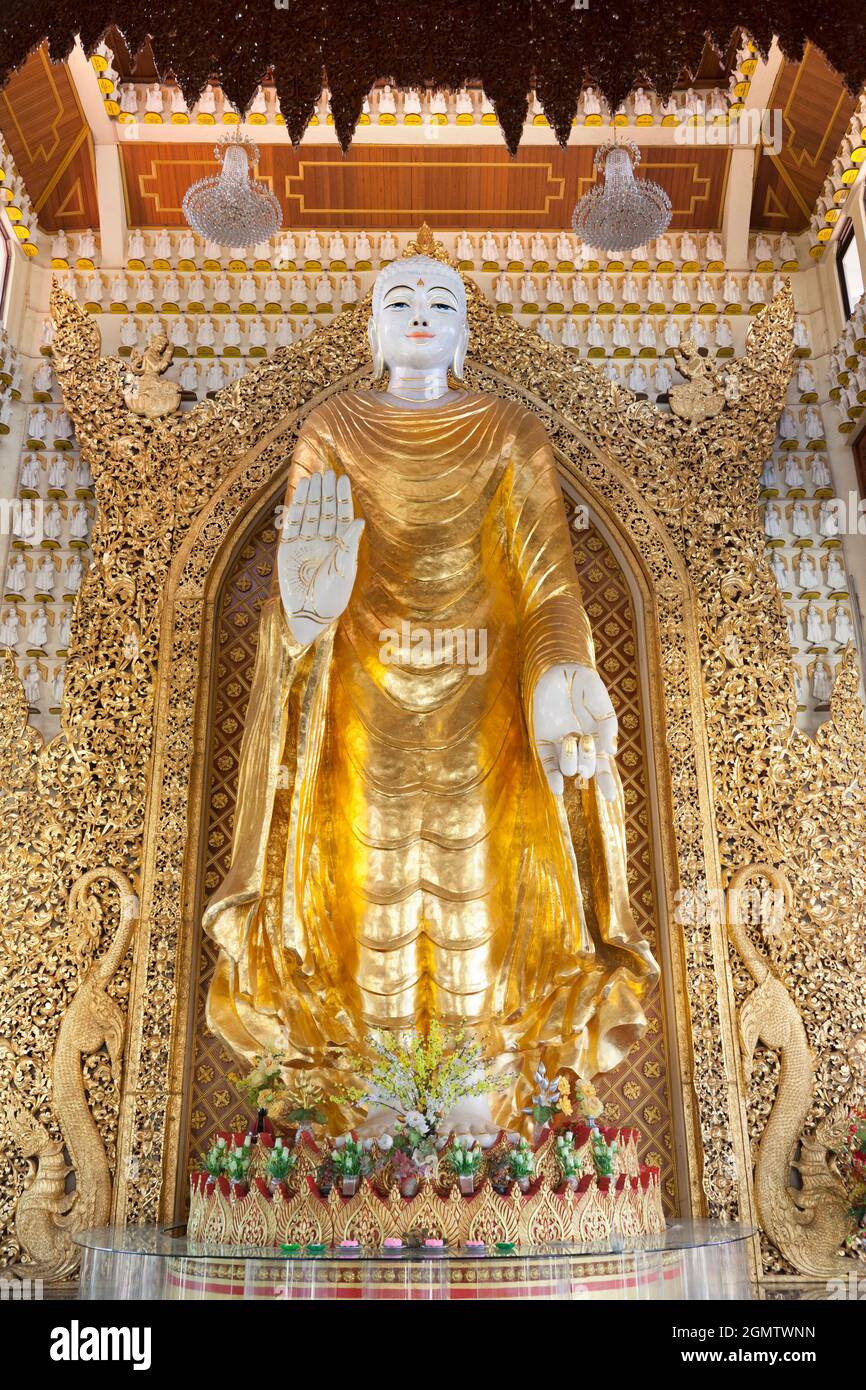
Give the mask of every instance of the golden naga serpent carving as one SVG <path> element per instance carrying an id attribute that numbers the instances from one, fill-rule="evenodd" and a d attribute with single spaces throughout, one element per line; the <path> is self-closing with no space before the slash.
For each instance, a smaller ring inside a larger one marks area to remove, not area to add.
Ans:
<path id="1" fill-rule="evenodd" d="M 24 1110 L 12 1110 L 8 1121 L 23 1155 L 36 1160 L 34 1174 L 18 1202 L 14 1228 L 28 1260 L 12 1267 L 12 1272 L 55 1282 L 71 1275 L 78 1266 L 78 1252 L 71 1239 L 73 1232 L 106 1224 L 109 1220 L 112 1188 L 111 1171 L 100 1131 L 90 1111 L 81 1058 L 106 1046 L 112 1077 L 119 1092 L 126 1021 L 122 1009 L 106 992 L 129 949 L 139 912 L 138 899 L 127 876 L 113 868 L 96 868 L 82 875 L 73 885 L 68 904 L 69 933 L 79 955 L 86 959 L 99 937 L 102 907 L 91 891 L 95 884 L 107 880 L 119 893 L 119 922 L 107 950 L 87 967 L 59 1027 L 52 1068 L 54 1110 L 63 1139 L 53 1138 L 42 1122 Z M 75 1191 L 67 1192 L 68 1173 L 75 1173 Z M 65 1162 L 64 1140 L 72 1165 Z"/>
<path id="2" fill-rule="evenodd" d="M 778 1087 L 767 1122 L 759 1141 L 755 1163 L 755 1196 L 762 1229 L 797 1270 L 812 1277 L 828 1279 L 851 1267 L 839 1252 L 851 1224 L 847 1214 L 849 1199 L 845 1184 L 827 1163 L 827 1150 L 842 1140 L 847 1124 L 847 1106 L 839 1105 L 835 1119 L 844 1116 L 842 1132 L 834 1134 L 826 1121 L 813 1136 L 803 1137 L 803 1128 L 812 1106 L 816 1070 L 803 1021 L 780 977 L 755 944 L 741 916 L 741 894 L 750 882 L 766 879 L 782 900 L 776 912 L 762 923 L 768 935 L 782 934 L 792 906 L 791 886 L 784 874 L 767 864 L 744 867 L 733 876 L 729 889 L 730 913 L 728 932 L 756 985 L 740 1007 L 738 1023 L 744 1067 L 749 1073 L 759 1041 L 779 1055 Z M 792 1167 L 800 1173 L 801 1186 L 795 1189 L 790 1180 Z"/>
<path id="3" fill-rule="evenodd" d="M 310 339 L 277 352 L 192 411 L 140 416 L 124 402 L 125 364 L 102 356 L 96 322 L 56 286 L 52 292 L 54 366 L 98 497 L 92 564 L 75 603 L 60 736 L 46 746 L 27 722 L 27 705 L 11 655 L 0 663 L 0 1090 L 27 1100 L 0 1118 L 0 1261 L 40 1260 L 60 1278 L 69 1254 L 67 1222 L 106 1211 L 107 1174 L 119 1148 L 111 1212 L 120 1221 L 158 1220 L 174 1163 L 185 1032 L 184 993 L 191 897 L 185 857 L 200 833 L 189 793 L 197 744 L 196 703 L 208 572 L 247 508 L 262 506 L 284 471 L 297 426 L 310 405 L 345 384 L 370 382 L 366 300 L 336 315 Z M 766 565 L 757 504 L 761 467 L 770 453 L 791 370 L 793 302 L 788 288 L 750 323 L 745 355 L 719 370 L 704 360 L 683 401 L 684 415 L 664 414 L 606 378 L 597 368 L 497 312 L 471 280 L 466 284 L 472 335 L 467 383 L 532 405 L 586 496 L 604 496 L 655 593 L 661 699 L 656 733 L 669 781 L 669 878 L 687 893 L 730 880 L 743 865 L 765 864 L 785 875 L 792 891 L 786 932 L 767 946 L 773 968 L 747 939 L 729 963 L 724 932 L 702 920 L 670 929 L 681 964 L 676 1028 L 685 1041 L 694 1091 L 686 1099 L 706 1210 L 712 1216 L 750 1219 L 759 1201 L 764 1271 L 812 1275 L 830 1259 L 840 1200 L 823 1144 L 864 1082 L 852 1049 L 866 1024 L 866 730 L 853 651 L 841 660 L 827 720 L 813 739 L 798 733 L 792 665 L 780 592 Z M 104 904 L 85 959 L 79 947 L 82 913 L 68 911 L 74 883 L 107 865 L 121 878 L 93 878 L 77 903 Z M 132 1008 L 126 1015 L 123 956 L 133 929 L 130 883 L 142 884 Z M 756 1038 L 750 1081 L 743 1087 L 733 1031 L 733 1004 L 745 1009 L 746 1037 Z M 112 1069 L 91 1044 L 117 1046 L 127 1036 L 123 1108 Z M 73 1013 L 90 962 L 119 962 L 114 986 L 101 968 Z M 73 1204 L 64 1190 L 67 1144 L 81 1189 Z M 29 1187 L 14 1133 L 40 1162 Z M 410 249 L 444 255 L 425 230 Z M 804 1189 L 788 1195 L 791 1157 L 796 1159 Z M 753 1182 L 748 1137 L 760 1159 Z M 795 1106 L 788 1098 L 795 1083 L 805 1090 Z"/>

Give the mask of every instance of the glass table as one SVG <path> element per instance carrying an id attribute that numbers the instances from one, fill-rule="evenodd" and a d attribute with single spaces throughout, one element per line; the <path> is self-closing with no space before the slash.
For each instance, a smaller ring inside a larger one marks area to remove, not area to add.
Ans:
<path id="1" fill-rule="evenodd" d="M 81 1249 L 80 1298 L 88 1300 L 306 1299 L 455 1300 L 465 1299 L 642 1300 L 741 1300 L 750 1298 L 750 1242 L 757 1232 L 751 1227 L 707 1221 L 677 1220 L 661 1235 L 613 1242 L 503 1247 L 399 1248 L 244 1247 L 187 1241 L 183 1228 L 151 1225 L 89 1230 L 74 1236 Z"/>

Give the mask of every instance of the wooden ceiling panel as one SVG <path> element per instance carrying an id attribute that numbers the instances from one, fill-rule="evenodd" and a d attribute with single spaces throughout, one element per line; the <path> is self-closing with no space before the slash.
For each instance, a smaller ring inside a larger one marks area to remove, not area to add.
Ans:
<path id="1" fill-rule="evenodd" d="M 32 53 L 20 70 L 13 74 L 0 96 L 0 128 L 37 213 L 40 225 L 48 231 L 74 231 L 98 226 L 98 209 L 91 135 L 80 106 L 66 65 L 50 63 L 45 46 Z"/>
<path id="2" fill-rule="evenodd" d="M 838 75 L 817 49 L 808 45 L 801 63 L 784 62 L 770 104 L 771 112 L 781 111 L 782 148 L 779 154 L 767 153 L 757 159 L 751 216 L 752 227 L 774 231 L 801 231 L 807 226 L 826 177 L 855 109 L 856 101 L 847 91 Z"/>
<path id="3" fill-rule="evenodd" d="M 412 230 L 424 218 L 439 229 L 560 229 L 569 226 L 575 202 L 595 182 L 591 147 L 533 147 L 520 150 L 513 160 L 505 150 L 492 147 L 353 146 L 345 157 L 337 150 L 316 145 L 296 151 L 281 145 L 264 147 L 257 175 L 273 189 L 283 208 L 286 226 L 326 228 L 370 226 Z M 218 171 L 208 146 L 190 144 L 140 145 L 121 145 L 129 224 L 140 228 L 183 225 L 182 198 L 190 183 Z M 641 172 L 666 187 L 674 207 L 673 229 L 719 227 L 729 164 L 728 149 L 654 148 L 642 151 Z"/>

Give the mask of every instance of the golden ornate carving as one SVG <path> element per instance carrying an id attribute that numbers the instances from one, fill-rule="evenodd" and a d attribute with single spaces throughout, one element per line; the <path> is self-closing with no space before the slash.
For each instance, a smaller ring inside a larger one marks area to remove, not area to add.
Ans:
<path id="1" fill-rule="evenodd" d="M 693 339 L 686 338 L 682 351 L 675 351 L 674 356 L 677 368 L 686 379 L 686 383 L 673 387 L 669 393 L 670 406 L 675 415 L 692 425 L 699 425 L 716 415 L 724 408 L 726 397 L 723 382 L 711 369 L 706 359 L 700 356 Z"/>
<path id="2" fill-rule="evenodd" d="M 180 386 L 172 380 L 160 381 L 161 375 L 171 363 L 173 350 L 165 333 L 161 331 L 151 336 L 143 354 L 133 351 L 127 371 L 133 380 L 127 380 L 123 390 L 124 402 L 133 413 L 151 418 L 160 418 L 176 411 L 180 403 L 181 395 Z"/>
<path id="3" fill-rule="evenodd" d="M 369 378 L 363 302 L 303 343 L 281 351 L 192 411 L 160 417 L 138 416 L 125 405 L 123 365 L 100 357 L 95 321 L 55 288 L 54 363 L 99 502 L 91 568 L 76 601 L 60 738 L 46 748 L 26 723 L 26 704 L 8 657 L 0 674 L 0 954 L 3 966 L 0 1086 L 45 1129 L 40 1173 L 57 1199 L 63 1140 L 51 1068 L 59 1026 L 88 967 L 75 954 L 99 929 L 93 958 L 104 957 L 120 926 L 120 903 L 104 881 L 94 888 L 105 910 L 101 921 L 71 925 L 66 902 L 75 879 L 104 863 L 141 883 L 142 910 L 127 1031 L 127 1068 L 119 1127 L 114 1080 L 101 1052 L 84 1058 L 86 1098 L 114 1179 L 113 1218 L 146 1221 L 172 1209 L 195 904 L 199 804 L 190 798 L 205 724 L 195 693 L 200 652 L 213 616 L 206 602 L 209 577 L 224 563 L 227 538 L 283 487 L 287 457 L 301 417 L 325 394 Z M 719 890 L 742 866 L 765 863 L 786 873 L 792 892 L 789 939 L 767 944 L 768 956 L 801 1019 L 815 1058 L 815 1084 L 804 1123 L 819 1143 L 823 1117 L 863 1087 L 846 1056 L 851 1035 L 865 1033 L 862 923 L 866 902 L 866 735 L 852 652 L 842 662 L 828 720 L 812 741 L 796 731 L 792 666 L 778 590 L 765 564 L 755 501 L 790 371 L 793 304 L 787 289 L 750 324 L 746 356 L 732 365 L 726 407 L 697 423 L 661 413 L 496 310 L 468 284 L 472 339 L 469 384 L 530 403 L 553 440 L 565 478 L 609 517 L 647 582 L 650 660 L 657 661 L 663 704 L 653 715 L 668 766 L 660 771 L 661 825 L 670 899 Z M 695 1079 L 685 1096 L 687 1145 L 709 1215 L 752 1218 L 750 1139 L 741 1121 L 744 1100 L 752 1136 L 759 1141 L 779 1089 L 779 1062 L 759 1041 L 748 1089 L 741 1083 L 730 994 L 741 1004 L 754 980 L 746 965 L 729 958 L 724 925 L 707 913 L 670 928 L 683 1073 Z M 14 1215 L 28 1194 L 7 1114 L 0 1118 L 0 1253 L 13 1262 L 23 1254 Z M 762 1266 L 771 1271 L 812 1268 L 830 1238 L 816 1217 L 784 1252 L 766 1235 Z M 129 975 L 123 963 L 106 992 L 122 1008 Z M 776 1193 L 785 1187 L 780 1145 L 767 1154 Z"/>
<path id="4" fill-rule="evenodd" d="M 731 878 L 729 934 L 756 984 L 739 1009 L 739 1029 L 744 1065 L 749 1074 L 759 1039 L 779 1057 L 779 1082 L 770 1114 L 759 1140 L 755 1166 L 755 1189 L 758 1214 L 764 1231 L 796 1269 L 815 1278 L 830 1278 L 846 1265 L 839 1251 L 849 1228 L 847 1191 L 839 1176 L 827 1166 L 826 1156 L 831 1137 L 827 1126 L 819 1126 L 819 1133 L 809 1141 L 802 1138 L 803 1126 L 812 1107 L 815 1077 L 813 1059 L 802 1018 L 779 976 L 755 944 L 742 918 L 739 896 L 751 881 L 766 879 L 784 901 L 777 912 L 765 918 L 765 931 L 777 937 L 784 932 L 785 920 L 793 905 L 790 885 L 784 874 L 765 863 L 741 869 Z M 801 1172 L 801 1188 L 792 1187 L 789 1174 L 794 1166 Z"/>
<path id="5" fill-rule="evenodd" d="M 453 1247 L 477 1240 L 491 1246 L 499 1242 L 534 1244 L 552 1241 L 607 1241 L 614 1230 L 629 1238 L 657 1234 L 665 1227 L 657 1172 L 644 1173 L 641 1182 L 620 1175 L 615 1190 L 607 1190 L 607 1180 L 586 1179 L 578 1193 L 544 1177 L 535 1178 L 527 1195 L 513 1182 L 507 1194 L 498 1193 L 485 1178 L 471 1196 L 463 1196 L 457 1187 L 445 1187 L 438 1178 L 422 1180 L 415 1196 L 403 1197 L 395 1185 L 384 1195 L 373 1182 L 362 1179 L 353 1195 L 344 1197 L 335 1186 L 324 1199 L 312 1181 L 298 1182 L 290 1193 L 280 1185 L 271 1194 L 259 1176 L 238 1187 L 223 1179 L 205 1182 L 202 1174 L 192 1175 L 187 1233 L 190 1240 L 264 1246 L 287 1243 L 339 1245 L 343 1240 L 355 1240 L 365 1247 L 381 1247 L 387 1237 L 413 1238 L 423 1232 Z"/>
<path id="6" fill-rule="evenodd" d="M 10 1115 L 13 1134 L 26 1157 L 36 1157 L 35 1172 L 17 1207 L 15 1230 L 28 1261 L 17 1268 L 50 1281 L 64 1278 L 77 1266 L 77 1253 L 71 1239 L 73 1232 L 106 1224 L 110 1213 L 111 1176 L 101 1134 L 89 1107 L 81 1054 L 93 1054 L 106 1045 L 112 1078 L 119 1090 L 126 1016 L 106 991 L 128 950 L 138 915 L 138 900 L 126 876 L 113 868 L 97 868 L 82 875 L 73 886 L 68 902 L 68 945 L 71 953 L 88 962 L 98 938 L 102 906 L 90 890 L 97 881 L 108 880 L 120 893 L 119 923 L 107 951 L 87 967 L 60 1024 L 53 1058 L 52 1079 L 54 1109 L 72 1164 L 64 1164 L 62 1142 L 52 1139 L 44 1125 L 24 1110 Z M 65 1178 L 71 1170 L 76 1176 L 75 1193 L 65 1196 Z"/>

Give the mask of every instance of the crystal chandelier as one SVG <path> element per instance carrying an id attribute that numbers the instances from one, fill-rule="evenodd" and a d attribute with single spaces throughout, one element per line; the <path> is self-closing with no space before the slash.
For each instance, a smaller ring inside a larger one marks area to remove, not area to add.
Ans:
<path id="1" fill-rule="evenodd" d="M 669 225 L 672 213 L 671 202 L 665 191 L 657 184 L 646 179 L 634 180 L 634 170 L 640 161 L 640 150 L 630 141 L 607 143 L 599 147 L 594 157 L 594 167 L 605 174 L 603 183 L 594 187 L 580 199 L 575 208 L 572 221 L 573 229 L 583 241 L 609 252 L 629 251 L 661 235 Z"/>
<path id="2" fill-rule="evenodd" d="M 223 164 L 219 176 L 202 179 L 189 187 L 183 199 L 183 210 L 190 227 L 203 238 L 224 246 L 245 248 L 268 239 L 278 231 L 283 221 L 279 201 L 266 186 L 250 178 L 250 169 L 259 159 L 259 147 L 245 137 L 233 135 L 220 140 L 214 148 L 214 155 Z"/>

